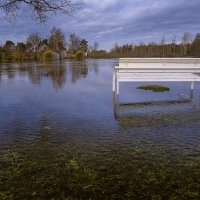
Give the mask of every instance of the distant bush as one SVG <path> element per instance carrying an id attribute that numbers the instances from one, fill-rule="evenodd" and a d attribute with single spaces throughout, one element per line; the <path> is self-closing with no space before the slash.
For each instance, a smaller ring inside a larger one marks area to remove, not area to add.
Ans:
<path id="1" fill-rule="evenodd" d="M 78 51 L 75 56 L 76 56 L 76 59 L 79 60 L 83 60 L 84 58 L 84 52 L 82 51 Z"/>
<path id="2" fill-rule="evenodd" d="M 55 58 L 55 54 L 52 50 L 48 50 L 44 52 L 43 58 L 49 60 L 51 60 Z"/>
<path id="3" fill-rule="evenodd" d="M 76 59 L 76 55 L 72 54 L 70 54 L 69 57 L 71 59 Z"/>

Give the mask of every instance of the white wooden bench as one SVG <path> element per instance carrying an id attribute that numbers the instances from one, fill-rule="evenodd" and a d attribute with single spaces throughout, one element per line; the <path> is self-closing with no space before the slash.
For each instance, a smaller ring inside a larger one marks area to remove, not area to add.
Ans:
<path id="1" fill-rule="evenodd" d="M 119 58 L 119 66 L 115 66 L 113 73 L 113 91 L 118 97 L 119 93 L 119 83 L 122 82 L 169 82 L 173 81 L 182 82 L 191 82 L 191 90 L 195 89 L 194 88 L 194 82 L 200 81 L 200 58 Z"/>

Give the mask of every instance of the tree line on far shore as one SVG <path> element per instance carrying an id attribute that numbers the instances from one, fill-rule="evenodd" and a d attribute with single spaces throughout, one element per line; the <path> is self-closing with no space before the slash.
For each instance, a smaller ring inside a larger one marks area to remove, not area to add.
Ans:
<path id="1" fill-rule="evenodd" d="M 92 52 L 89 57 L 96 58 L 110 58 L 131 57 L 200 57 L 200 33 L 198 33 L 193 37 L 191 33 L 187 32 L 185 32 L 182 37 L 182 38 L 181 42 L 177 42 L 177 36 L 174 34 L 171 38 L 171 42 L 166 42 L 165 37 L 162 37 L 161 41 L 159 43 L 153 42 L 146 44 L 142 42 L 138 45 L 130 44 L 119 45 L 116 43 L 112 49 L 110 51 L 100 50 L 96 52 Z"/>
<path id="2" fill-rule="evenodd" d="M 39 33 L 33 33 L 28 36 L 26 42 L 19 42 L 15 43 L 11 40 L 7 40 L 4 44 L 0 45 L 0 61 L 13 61 L 36 60 L 40 60 L 45 58 L 60 58 L 58 59 L 70 58 L 83 59 L 88 53 L 97 52 L 100 45 L 95 41 L 94 44 L 89 46 L 87 40 L 78 36 L 74 33 L 71 33 L 69 37 L 68 42 L 66 42 L 65 34 L 63 32 L 60 28 L 53 27 L 50 34 L 49 38 L 42 38 Z"/>
<path id="3" fill-rule="evenodd" d="M 57 56 L 57 58 L 61 59 L 66 58 L 82 60 L 86 57 L 91 58 L 108 58 L 131 57 L 200 57 L 200 33 L 198 33 L 193 37 L 191 33 L 187 32 L 183 34 L 181 42 L 177 42 L 177 36 L 174 34 L 171 39 L 171 42 L 166 43 L 165 37 L 162 38 L 161 42 L 157 43 L 153 42 L 146 44 L 142 42 L 138 45 L 128 44 L 121 45 L 115 44 L 110 51 L 103 50 L 99 49 L 99 43 L 95 41 L 93 45 L 89 45 L 87 40 L 82 38 L 78 36 L 74 33 L 70 34 L 68 41 L 67 43 L 64 32 L 59 28 L 53 27 L 50 34 L 49 38 L 42 39 L 39 33 L 34 33 L 29 35 L 25 43 L 19 42 L 15 44 L 14 42 L 9 40 L 4 43 L 0 48 L 0 61 L 13 61 L 36 60 L 40 60 L 46 57 L 48 58 Z"/>

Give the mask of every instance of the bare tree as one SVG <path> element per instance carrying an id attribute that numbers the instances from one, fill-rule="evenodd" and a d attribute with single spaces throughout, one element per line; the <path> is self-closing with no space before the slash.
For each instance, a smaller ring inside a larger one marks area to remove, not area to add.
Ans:
<path id="1" fill-rule="evenodd" d="M 62 13 L 68 15 L 70 15 L 74 13 L 76 9 L 80 8 L 83 4 L 82 0 L 55 0 L 57 1 L 51 0 L 2 0 L 0 3 L 0 9 L 3 9 L 8 19 L 12 19 L 16 17 L 18 11 L 25 5 L 29 7 L 32 11 L 32 15 L 36 20 L 40 22 L 44 22 L 48 19 L 49 15 L 54 14 Z"/>
<path id="2" fill-rule="evenodd" d="M 165 55 L 165 36 L 163 36 L 160 43 L 162 47 L 162 56 L 164 59 Z"/>
<path id="3" fill-rule="evenodd" d="M 30 34 L 27 39 L 27 44 L 30 48 L 31 51 L 35 53 L 37 50 L 41 41 L 41 37 L 40 37 L 39 33 L 32 33 L 34 34 Z"/>
<path id="4" fill-rule="evenodd" d="M 53 27 L 51 31 L 51 35 L 49 39 L 49 46 L 54 50 L 56 50 L 60 52 L 64 49 L 65 49 L 66 44 L 65 40 L 65 36 L 63 32 L 60 28 Z"/>
<path id="5" fill-rule="evenodd" d="M 175 58 L 176 52 L 176 41 L 177 35 L 175 34 L 173 34 L 172 39 L 172 46 L 173 50 L 172 48 L 173 55 Z"/>
<path id="6" fill-rule="evenodd" d="M 98 51 L 99 47 L 99 43 L 95 41 L 93 45 L 93 50 L 94 52 Z"/>
<path id="7" fill-rule="evenodd" d="M 195 37 L 193 42 L 192 43 L 191 52 L 194 57 L 200 57 L 200 50 L 199 52 L 200 46 L 200 33 L 197 33 Z"/>
<path id="8" fill-rule="evenodd" d="M 183 55 L 186 56 L 187 54 L 187 45 L 191 42 L 192 38 L 192 37 L 191 33 L 187 32 L 185 32 L 182 38 L 183 50 Z"/>
<path id="9" fill-rule="evenodd" d="M 70 52 L 74 52 L 73 53 L 77 51 L 78 49 L 79 51 L 80 46 L 81 38 L 74 33 L 72 33 L 71 35 L 70 33 L 69 40 L 69 48 Z"/>

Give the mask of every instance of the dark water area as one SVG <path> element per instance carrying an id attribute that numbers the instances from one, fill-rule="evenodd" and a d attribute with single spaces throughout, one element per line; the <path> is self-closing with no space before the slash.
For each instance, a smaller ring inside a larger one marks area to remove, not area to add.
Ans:
<path id="1" fill-rule="evenodd" d="M 117 119 L 114 113 L 112 90 L 112 70 L 119 60 L 95 60 L 89 59 L 84 62 L 66 61 L 59 63 L 40 63 L 0 64 L 0 199 L 50 199 L 96 199 L 174 199 L 200 199 L 200 83 L 195 83 L 194 97 L 193 101 L 188 101 L 190 93 L 190 84 L 181 82 L 177 83 L 164 83 L 160 84 L 170 88 L 169 92 L 160 93 L 138 90 L 137 87 L 145 83 L 124 83 L 120 85 L 120 104 Z"/>

